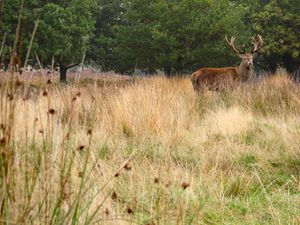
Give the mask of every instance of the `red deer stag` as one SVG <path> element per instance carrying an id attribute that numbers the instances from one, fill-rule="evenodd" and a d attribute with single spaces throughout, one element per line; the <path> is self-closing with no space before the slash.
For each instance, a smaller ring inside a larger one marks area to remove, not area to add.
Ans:
<path id="1" fill-rule="evenodd" d="M 8 68 L 9 68 L 18 72 L 21 74 L 22 72 L 21 65 L 21 61 L 16 52 L 14 52 L 12 57 Z"/>
<path id="2" fill-rule="evenodd" d="M 21 61 L 19 57 L 18 57 L 16 53 L 14 53 L 13 60 L 13 66 L 15 66 L 17 71 L 20 69 L 21 65 Z"/>
<path id="3" fill-rule="evenodd" d="M 195 91 L 199 91 L 206 87 L 210 90 L 217 90 L 221 87 L 225 85 L 229 82 L 238 82 L 245 81 L 252 78 L 253 74 L 253 59 L 256 53 L 261 49 L 263 45 L 263 40 L 259 34 L 257 38 L 252 38 L 253 49 L 250 53 L 246 53 L 246 50 L 242 51 L 235 47 L 235 38 L 232 36 L 230 42 L 225 35 L 225 39 L 230 48 L 233 50 L 242 61 L 238 67 L 211 68 L 202 68 L 195 72 L 191 76 L 191 80 Z"/>

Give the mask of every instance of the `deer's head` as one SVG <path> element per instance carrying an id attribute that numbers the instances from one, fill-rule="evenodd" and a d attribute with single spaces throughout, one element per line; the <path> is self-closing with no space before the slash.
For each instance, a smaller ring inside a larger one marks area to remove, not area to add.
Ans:
<path id="1" fill-rule="evenodd" d="M 225 39 L 226 41 L 229 46 L 237 55 L 242 60 L 241 65 L 242 68 L 245 68 L 250 71 L 251 69 L 252 71 L 253 64 L 253 60 L 256 54 L 263 46 L 263 40 L 261 35 L 258 35 L 257 38 L 253 37 L 251 42 L 253 46 L 252 51 L 248 53 L 247 54 L 245 49 L 242 51 L 236 47 L 235 46 L 235 37 L 231 37 L 230 42 L 228 39 L 226 34 Z"/>

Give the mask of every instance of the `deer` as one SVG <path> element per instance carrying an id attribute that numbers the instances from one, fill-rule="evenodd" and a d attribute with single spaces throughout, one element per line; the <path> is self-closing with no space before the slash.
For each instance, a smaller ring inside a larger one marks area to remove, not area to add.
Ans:
<path id="1" fill-rule="evenodd" d="M 15 53 L 14 52 L 13 61 L 13 66 L 15 66 L 17 71 L 20 69 L 21 65 L 21 61 L 17 54 Z"/>
<path id="2" fill-rule="evenodd" d="M 236 53 L 241 60 L 241 64 L 237 67 L 212 68 L 202 68 L 191 74 L 191 79 L 194 90 L 198 92 L 206 88 L 210 90 L 218 90 L 222 87 L 226 86 L 227 84 L 238 83 L 244 82 L 251 79 L 253 76 L 253 60 L 257 53 L 263 46 L 263 40 L 261 35 L 256 36 L 258 38 L 252 37 L 252 42 L 253 47 L 250 53 L 246 53 L 246 48 L 242 51 L 235 46 L 235 37 L 231 37 L 230 42 L 228 39 L 226 34 L 225 38 L 226 42 L 232 51 Z"/>
<path id="3" fill-rule="evenodd" d="M 23 71 L 23 68 L 21 66 L 21 61 L 16 52 L 14 52 L 10 60 L 10 62 L 8 66 L 8 68 L 9 68 L 20 73 L 21 75 Z"/>

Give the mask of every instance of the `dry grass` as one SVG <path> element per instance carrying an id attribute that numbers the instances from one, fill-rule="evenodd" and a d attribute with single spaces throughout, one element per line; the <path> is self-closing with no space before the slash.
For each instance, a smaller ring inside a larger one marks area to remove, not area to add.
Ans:
<path id="1" fill-rule="evenodd" d="M 194 93 L 189 79 L 168 79 L 161 77 L 138 79 L 120 86 L 86 82 L 67 86 L 61 86 L 54 83 L 46 85 L 46 80 L 35 83 L 36 92 L 33 98 L 24 98 L 26 87 L 16 92 L 14 98 L 9 98 L 7 90 L 1 88 L 0 132 L 1 170 L 8 169 L 1 173 L 1 223 L 18 224 L 239 224 L 300 224 L 300 197 L 300 137 L 300 87 L 289 81 L 284 72 L 280 71 L 276 76 L 257 83 L 243 85 L 231 91 L 207 92 L 199 96 Z"/>

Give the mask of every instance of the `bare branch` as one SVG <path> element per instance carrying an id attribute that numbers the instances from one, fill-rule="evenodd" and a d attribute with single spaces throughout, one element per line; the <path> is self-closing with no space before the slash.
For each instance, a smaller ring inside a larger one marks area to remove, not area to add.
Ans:
<path id="1" fill-rule="evenodd" d="M 80 62 L 73 64 L 67 67 L 67 70 L 79 65 L 80 65 Z"/>
<path id="2" fill-rule="evenodd" d="M 28 50 L 26 56 L 25 62 L 24 64 L 24 68 L 28 67 L 27 66 L 28 61 L 30 54 L 31 50 L 35 35 L 36 31 L 38 27 L 39 22 L 39 18 L 38 18 L 35 23 L 35 24 L 33 32 L 31 36 L 31 38 Z"/>
<path id="3" fill-rule="evenodd" d="M 5 31 L 4 35 L 1 46 L 0 52 L 0 56 L 1 58 L 2 54 L 4 48 L 6 37 L 6 33 Z"/>
<path id="4" fill-rule="evenodd" d="M 13 71 L 13 67 L 14 53 L 16 53 L 18 41 L 19 41 L 19 36 L 21 24 L 22 17 L 24 6 L 23 8 L 24 4 L 24 0 L 20 0 L 20 6 L 19 11 L 18 22 L 16 30 L 15 38 L 13 46 L 13 48 L 10 60 L 10 70 Z"/>

